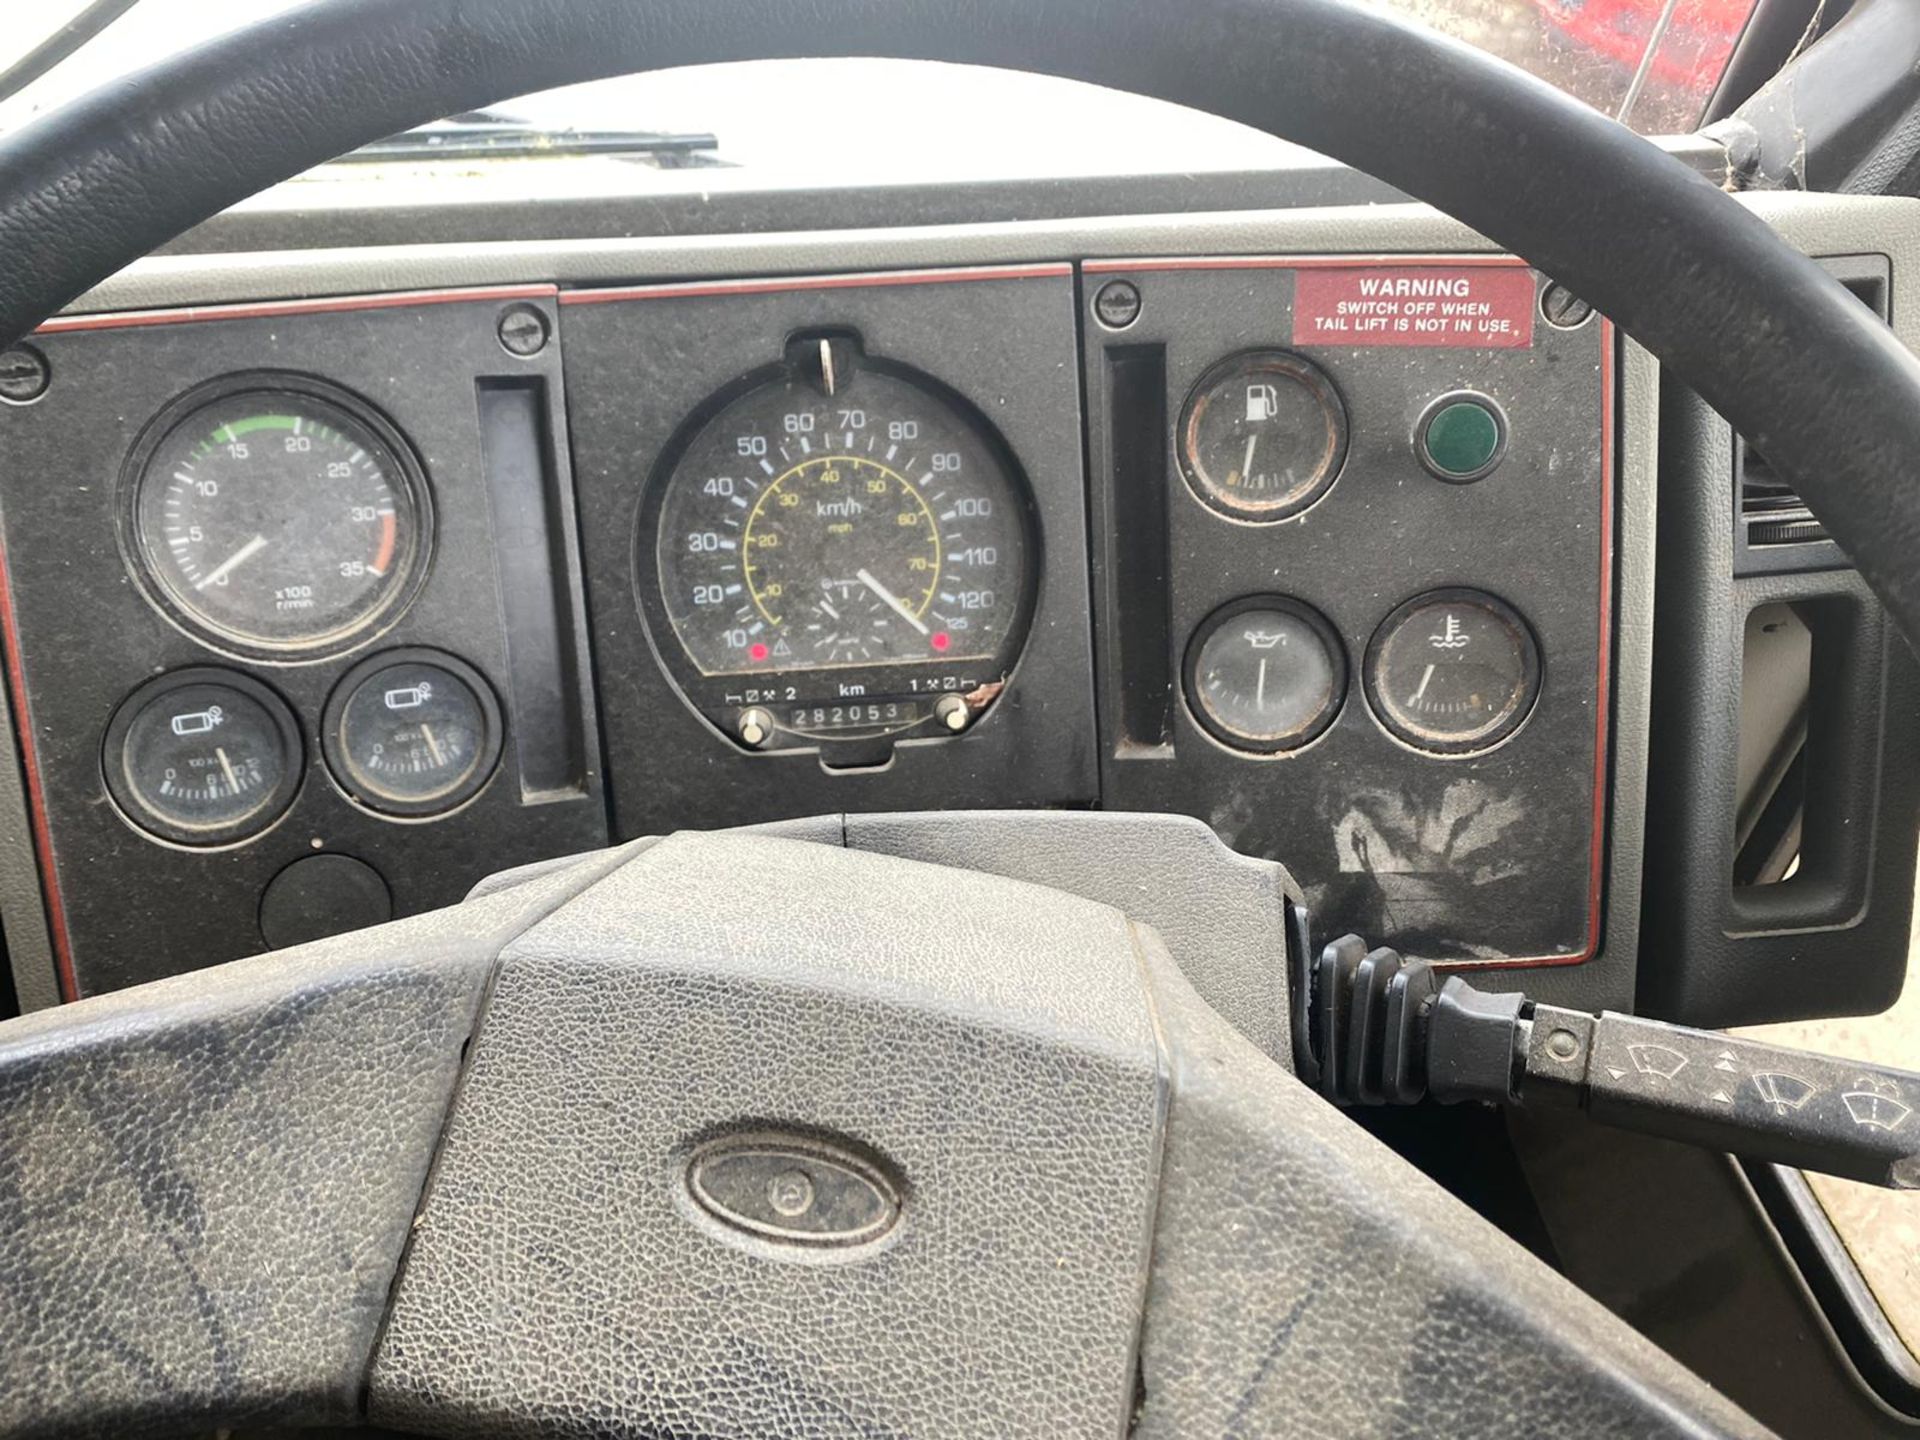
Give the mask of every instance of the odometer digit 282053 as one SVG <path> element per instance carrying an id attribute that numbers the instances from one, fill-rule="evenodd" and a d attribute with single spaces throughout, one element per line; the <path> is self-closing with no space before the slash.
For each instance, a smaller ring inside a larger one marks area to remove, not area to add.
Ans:
<path id="1" fill-rule="evenodd" d="M 1013 665 L 1027 626 L 1033 570 L 1031 506 L 1005 449 L 960 402 L 926 378 L 865 355 L 847 338 L 796 340 L 782 365 L 757 374 L 706 408 L 657 484 L 640 542 L 658 582 L 650 607 L 672 633 L 670 664 L 701 710 L 749 745 L 777 744 L 780 737 L 869 738 L 930 724 L 956 731 L 971 720 L 947 697 L 995 691 Z"/>
<path id="2" fill-rule="evenodd" d="M 130 486 L 128 549 L 160 607 L 217 645 L 261 656 L 335 650 L 366 638 L 399 612 L 422 570 L 430 525 L 426 488 L 396 431 L 355 398 L 301 377 L 257 376 L 222 382 L 187 395 L 156 422 L 151 439 L 136 452 Z"/>

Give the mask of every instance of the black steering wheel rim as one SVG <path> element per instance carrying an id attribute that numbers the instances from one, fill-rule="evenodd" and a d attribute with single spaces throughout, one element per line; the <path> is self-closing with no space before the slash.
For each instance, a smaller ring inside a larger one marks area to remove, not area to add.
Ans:
<path id="1" fill-rule="evenodd" d="M 1620 126 L 1502 61 L 1347 0 L 984 0 L 957 7 L 926 0 L 435 0 L 325 0 L 172 58 L 57 111 L 0 142 L 0 343 L 14 340 L 87 288 L 203 219 L 269 185 L 372 139 L 513 94 L 647 69 L 730 60 L 857 55 L 944 60 L 1050 73 L 1196 106 L 1310 146 L 1387 181 L 1467 223 L 1586 297 L 1707 399 L 1788 475 L 1909 636 L 1920 635 L 1920 490 L 1909 482 L 1910 457 L 1920 453 L 1920 363 L 1837 283 L 1716 186 Z"/>
<path id="2" fill-rule="evenodd" d="M 1313 146 L 1449 211 L 1591 300 L 1698 389 L 1789 474 L 1904 624 L 1920 635 L 1920 572 L 1906 557 L 1920 521 L 1904 458 L 1920 451 L 1920 366 L 1850 295 L 1733 200 L 1644 141 L 1500 61 L 1336 0 L 726 0 L 323 0 L 120 82 L 0 141 L 0 343 L 15 338 L 89 286 L 231 202 L 360 143 L 507 95 L 658 66 L 756 58 L 870 55 L 972 62 L 1058 74 L 1193 104 Z M 1175 1135 L 1196 1137 L 1151 1180 L 1193 1187 L 1190 1200 L 1160 1192 L 1158 1224 L 1216 1229 L 1212 1246 L 1155 1243 L 1162 1321 L 1142 1352 L 1154 1407 L 1184 1388 L 1210 1405 L 1234 1392 L 1200 1362 L 1232 1340 L 1255 1343 L 1247 1374 L 1314 1357 L 1312 1345 L 1274 1360 L 1307 1314 L 1346 1350 L 1367 1352 L 1338 1305 L 1422 1286 L 1388 1354 L 1345 1356 L 1341 1385 L 1321 1396 L 1284 1378 L 1291 1411 L 1403 1407 L 1438 1433 L 1497 1433 L 1517 1373 L 1557 1399 L 1556 1422 L 1578 1433 L 1652 1433 L 1651 1415 L 1674 1433 L 1745 1433 L 1738 1416 L 1691 1425 L 1682 1408 L 1717 1405 L 1587 1302 L 1554 1290 L 1441 1195 L 1402 1206 L 1394 1172 L 1354 1145 L 1349 1128 L 1181 990 L 1177 971 L 1150 958 L 1136 1006 L 1141 1072 L 1172 1095 Z M 640 933 L 634 911 L 677 893 L 638 865 L 677 863 L 683 905 L 704 914 L 708 876 L 760 863 L 753 855 L 715 859 L 694 841 L 626 852 L 546 877 L 554 896 L 510 889 L 456 946 L 436 917 L 326 951 L 95 1002 L 93 1030 L 65 1048 L 66 1077 L 130 1143 L 184 1130 L 210 1154 L 269 1153 L 257 1131 L 360 1149 L 360 1169 L 291 1190 L 336 1201 L 334 1219 L 363 1252 L 366 1232 L 340 1196 L 382 1200 L 384 1246 L 353 1298 L 326 1394 L 300 1389 L 301 1414 L 353 1414 L 368 1386 L 364 1365 L 384 1332 L 383 1366 L 406 1360 L 405 1330 L 381 1332 L 382 1286 L 408 1237 L 447 1106 L 483 1095 L 481 1062 L 461 1071 L 465 1037 L 539 1057 L 548 1038 L 573 1034 L 542 1008 L 575 992 L 600 997 L 581 1010 L 646 1064 L 651 1038 L 610 988 L 647 974 L 638 960 L 503 950 L 618 865 L 636 865 L 620 908 L 564 930 L 562 947 Z M 146 1078 L 150 1035 L 203 1063 L 193 1082 L 224 1102 L 253 1079 L 233 1057 L 293 1055 L 269 1101 L 223 1128 L 220 1103 L 188 1106 Z M 768 874 L 795 866 L 794 893 L 858 893 L 885 880 L 904 898 L 870 906 L 881 935 L 952 887 L 906 869 L 841 871 L 762 852 Z M 558 1090 L 552 1133 L 573 1134 L 604 1113 L 650 1116 L 702 1076 L 687 1066 L 623 1111 Z M 1044 889 L 1004 897 L 1004 942 L 980 947 L 1016 970 Z M 358 1119 L 412 1098 L 416 1114 L 404 1169 Z M 59 1079 L 28 1053 L 10 1094 L 58 1109 Z M 583 1202 L 585 1170 L 516 1193 L 524 1209 Z M 216 1394 L 170 1396 L 179 1414 L 197 1416 L 235 1399 L 222 1349 Z M 1115 994 L 1144 970 L 1124 931 L 1104 954 Z M 370 1028 L 356 1017 L 371 980 L 409 1004 Z M 108 1211 L 77 1165 L 71 1234 Z M 812 909 L 823 955 L 845 949 L 843 916 Z M 1093 916 L 1074 909 L 1053 930 L 1079 955 Z M 1431 1351 L 1473 1344 L 1476 1363 L 1417 1368 Z M 1421 1385 L 1410 1399 L 1370 1390 L 1403 1369 Z M 997 1101 L 1045 1091 L 1024 1066 Z M 415 1248 L 409 1284 L 430 1295 L 435 1277 Z M 256 1279 L 241 1246 L 227 1281 L 240 1290 Z M 47 1287 L 80 1290 L 73 1268 L 47 1267 Z M 449 1166 L 432 1203 L 445 1207 L 462 1193 Z M 790 970 L 754 979 L 784 1004 Z M 309 1273 L 340 1270 L 319 1235 Z M 749 933 L 748 960 L 790 948 Z M 446 1222 L 454 1271 L 477 1273 Z M 1182 1033 L 1176 1045 L 1150 1039 L 1148 1018 Z M 508 1077 L 566 1072 L 551 1056 Z M 388 1080 L 410 1058 L 423 1074 L 410 1086 Z M 622 1235 L 583 1268 L 613 1267 Z M 1211 1433 L 1171 1419 L 1148 1433 Z M 352 1022 L 322 1027 L 334 998 Z M 507 1121 L 523 1116 L 520 1093 L 505 1093 Z M 40 1034 L 26 1021 L 16 1060 Z M 466 1186 L 484 1212 L 494 1189 Z M 228 1188 L 251 1205 L 244 1172 Z M 287 1329 L 313 1349 L 308 1322 Z M 1199 1297 L 1182 1315 L 1165 1298 Z"/>

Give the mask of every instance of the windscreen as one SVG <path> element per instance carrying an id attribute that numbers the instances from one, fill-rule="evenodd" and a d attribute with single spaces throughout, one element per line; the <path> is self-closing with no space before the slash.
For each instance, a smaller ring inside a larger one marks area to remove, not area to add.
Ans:
<path id="1" fill-rule="evenodd" d="M 1699 126 L 1758 5 L 1758 0 L 1382 0 L 1390 8 L 1525 69 L 1562 90 L 1646 134 L 1683 133 Z"/>
<path id="2" fill-rule="evenodd" d="M 929 179 L 1017 177 L 1037 173 L 1128 173 L 1255 168 L 1276 162 L 1278 142 L 1181 108 L 1042 77 L 950 67 L 851 61 L 770 62 L 735 82 L 738 66 L 636 77 L 523 98 L 501 109 L 541 131 L 627 129 L 715 136 L 719 164 L 749 168 L 772 182 L 817 181 L 824 170 L 843 181 L 906 175 Z M 1378 0 L 1404 15 L 1512 62 L 1645 134 L 1685 132 L 1700 124 L 1760 0 Z M 294 6 L 299 0 L 137 0 L 98 34 L 18 93 L 0 100 L 0 131 L 164 55 Z M 821 64 L 866 97 L 865 113 L 888 113 L 889 121 L 851 137 L 838 125 L 825 137 L 796 122 L 794 93 L 820 93 Z M 87 0 L 41 0 L 0 26 L 0 71 L 88 13 Z"/>

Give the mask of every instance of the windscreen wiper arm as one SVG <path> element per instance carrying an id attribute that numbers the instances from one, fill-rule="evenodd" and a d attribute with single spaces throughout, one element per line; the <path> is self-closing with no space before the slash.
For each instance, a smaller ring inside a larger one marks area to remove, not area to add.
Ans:
<path id="1" fill-rule="evenodd" d="M 375 142 L 344 155 L 336 163 L 385 163 L 424 160 L 587 156 L 591 155 L 644 156 L 671 168 L 719 165 L 718 140 L 712 133 L 651 131 L 635 129 L 555 129 L 482 112 L 440 121 Z"/>
<path id="2" fill-rule="evenodd" d="M 139 0 L 94 0 L 21 58 L 0 72 L 0 101 L 5 101 L 64 61 L 136 4 Z"/>

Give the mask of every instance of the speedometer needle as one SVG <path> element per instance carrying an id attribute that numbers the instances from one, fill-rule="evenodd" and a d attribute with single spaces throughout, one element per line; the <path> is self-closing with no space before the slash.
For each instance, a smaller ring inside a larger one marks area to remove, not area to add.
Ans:
<path id="1" fill-rule="evenodd" d="M 906 620 L 921 636 L 930 634 L 929 628 L 909 610 L 907 606 L 866 569 L 856 571 L 856 578 L 902 618 Z"/>
<path id="2" fill-rule="evenodd" d="M 202 590 L 225 579 L 238 567 L 271 543 L 264 535 L 257 534 L 237 551 L 196 583 L 195 590 Z"/>

